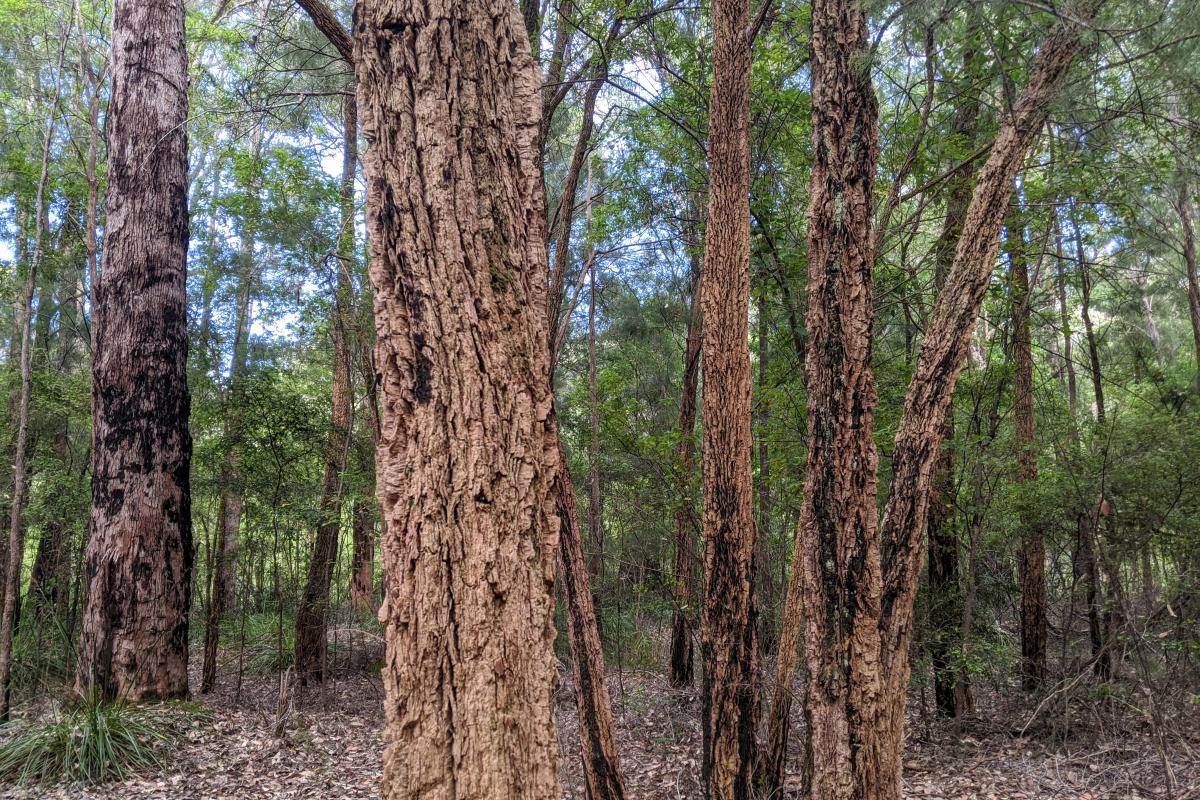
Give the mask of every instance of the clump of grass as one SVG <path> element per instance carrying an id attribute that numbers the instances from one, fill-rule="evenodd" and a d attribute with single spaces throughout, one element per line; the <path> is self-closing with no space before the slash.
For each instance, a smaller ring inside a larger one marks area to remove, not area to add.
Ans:
<path id="1" fill-rule="evenodd" d="M 22 783 L 61 783 L 94 784 L 123 779 L 131 775 L 155 771 L 163 766 L 162 750 L 175 738 L 167 720 L 151 710 L 119 702 L 107 703 L 89 700 L 78 705 L 64 708 L 45 719 L 12 723 L 6 727 L 7 738 L 0 746 L 0 779 Z"/>

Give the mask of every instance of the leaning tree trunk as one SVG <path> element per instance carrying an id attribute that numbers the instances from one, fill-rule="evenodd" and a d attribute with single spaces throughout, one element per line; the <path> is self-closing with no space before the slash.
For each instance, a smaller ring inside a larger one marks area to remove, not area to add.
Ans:
<path id="1" fill-rule="evenodd" d="M 334 259 L 335 279 L 331 330 L 333 365 L 331 426 L 327 443 L 318 522 L 305 586 L 297 613 L 295 635 L 295 667 L 302 684 L 309 679 L 322 680 L 326 670 L 326 634 L 332 577 L 337 556 L 344 490 L 344 476 L 352 430 L 353 406 L 349 338 L 354 243 L 353 188 L 357 162 L 357 114 L 354 96 L 347 95 L 343 103 L 344 128 L 342 173 L 340 186 L 342 218 L 338 258 Z"/>
<path id="2" fill-rule="evenodd" d="M 853 720 L 847 727 L 868 742 L 879 742 L 882 765 L 877 774 L 878 784 L 860 785 L 857 796 L 892 798 L 899 797 L 905 700 L 910 672 L 908 652 L 912 632 L 913 608 L 920 571 L 921 543 L 930 503 L 933 466 L 939 454 L 944 421 L 995 264 L 1000 231 L 1012 193 L 1014 179 L 1046 119 L 1050 102 L 1057 96 L 1100 0 L 1082 0 L 1060 18 L 1033 62 L 1028 83 L 1001 126 L 986 162 L 980 170 L 952 267 L 927 328 L 896 437 L 892 461 L 892 485 L 881 522 L 883 581 L 879 605 L 879 629 L 883 634 L 878 666 L 883 677 L 882 706 L 870 729 Z"/>
<path id="3" fill-rule="evenodd" d="M 95 430 L 91 532 L 86 555 L 86 588 L 76 688 L 81 695 L 137 700 L 186 696 L 192 553 L 190 482 L 191 437 L 188 431 L 186 265 L 188 237 L 187 188 L 187 55 L 184 43 L 184 3 L 180 0 L 116 0 L 113 15 L 111 96 L 107 122 L 109 163 L 104 265 L 95 293 L 96 342 L 93 363 Z"/>
<path id="4" fill-rule="evenodd" d="M 747 336 L 750 289 L 749 156 L 749 90 L 750 86 L 749 0 L 713 0 L 713 77 L 710 101 L 708 221 L 700 290 L 703 319 L 703 444 L 705 593 L 702 612 L 703 700 L 703 779 L 709 800 L 729 800 L 752 797 L 755 736 L 759 706 L 755 608 L 753 599 L 755 532 L 751 468 L 751 373 Z"/>
<path id="5" fill-rule="evenodd" d="M 1033 364 L 1030 326 L 1031 300 L 1024 227 L 1017 204 L 1013 202 L 1005 245 L 1009 252 L 1013 326 L 1012 341 L 1015 436 L 1017 455 L 1016 484 L 1033 486 L 1038 474 L 1033 386 Z M 1042 685 L 1046 671 L 1048 621 L 1045 570 L 1045 541 L 1036 511 L 1023 506 L 1020 513 L 1021 539 L 1020 553 L 1022 684 L 1027 691 L 1034 691 Z"/>
<path id="6" fill-rule="evenodd" d="M 374 527 L 371 503 L 364 499 L 358 499 L 353 503 L 352 520 L 353 550 L 349 593 L 352 609 L 356 611 L 373 611 L 375 607 L 374 586 Z"/>
<path id="7" fill-rule="evenodd" d="M 543 193 L 537 153 L 539 82 L 520 14 L 509 0 L 451 3 L 441 0 L 361 0 L 357 7 L 354 58 L 363 131 L 370 145 L 364 160 L 384 423 L 377 455 L 377 490 L 384 520 L 386 662 L 383 671 L 387 725 L 383 797 L 557 798 L 557 736 L 552 719 L 555 675 L 553 610 L 558 528 L 550 488 L 559 466 L 547 348 L 546 311 L 547 258 Z"/>

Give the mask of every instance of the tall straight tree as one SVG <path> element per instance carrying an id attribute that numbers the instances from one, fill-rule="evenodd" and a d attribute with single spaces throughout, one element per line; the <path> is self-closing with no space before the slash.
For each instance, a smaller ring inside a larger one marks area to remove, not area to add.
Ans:
<path id="1" fill-rule="evenodd" d="M 755 610 L 753 600 L 755 532 L 751 470 L 751 372 L 747 335 L 750 294 L 749 101 L 751 54 L 749 0 L 713 0 L 713 76 L 710 100 L 708 221 L 700 287 L 703 318 L 702 366 L 704 379 L 702 416 L 703 448 L 705 594 L 702 613 L 703 701 L 703 775 L 708 799 L 752 798 L 752 773 L 759 702 Z"/>
<path id="2" fill-rule="evenodd" d="M 110 106 L 107 119 L 108 183 L 103 267 L 95 291 L 94 444 L 91 525 L 84 572 L 86 582 L 76 688 L 83 695 L 136 700 L 187 696 L 188 624 L 192 568 L 190 474 L 191 440 L 188 428 L 186 269 L 188 238 L 187 181 L 187 56 L 184 40 L 185 10 L 183 0 L 116 0 L 113 14 Z"/>
<path id="3" fill-rule="evenodd" d="M 362 130 L 369 144 L 364 160 L 383 417 L 377 460 L 377 490 L 384 520 L 386 662 L 383 669 L 387 729 L 383 797 L 557 798 L 557 740 L 552 718 L 555 675 L 553 589 L 559 537 L 550 488 L 559 466 L 549 369 L 546 300 L 548 263 L 538 144 L 540 84 L 522 18 L 510 0 L 361 0 L 356 7 L 354 54 Z"/>

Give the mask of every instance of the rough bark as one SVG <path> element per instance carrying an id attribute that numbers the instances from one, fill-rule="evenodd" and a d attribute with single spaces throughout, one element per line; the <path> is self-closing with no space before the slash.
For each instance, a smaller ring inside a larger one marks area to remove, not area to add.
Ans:
<path id="1" fill-rule="evenodd" d="M 755 733 L 759 706 L 755 609 L 753 596 L 755 532 L 751 467 L 751 372 L 747 335 L 750 289 L 749 154 L 749 100 L 750 44 L 745 33 L 749 25 L 749 0 L 715 0 L 713 4 L 713 78 L 710 99 L 708 221 L 700 290 L 703 319 L 704 400 L 703 405 L 704 552 L 705 590 L 702 618 L 703 696 L 703 780 L 709 800 L 732 800 L 752 797 Z"/>
<path id="2" fill-rule="evenodd" d="M 1015 439 L 1017 464 L 1015 481 L 1018 486 L 1031 487 L 1036 484 L 1038 473 L 1033 378 L 1032 340 L 1030 330 L 1030 288 L 1024 226 L 1014 201 L 1008 224 L 1006 240 L 1009 258 L 1013 328 L 1012 343 Z M 1019 512 L 1021 532 L 1019 567 L 1021 590 L 1021 609 L 1020 618 L 1023 686 L 1029 692 L 1042 686 L 1046 672 L 1048 619 L 1045 571 L 1045 548 L 1044 535 L 1036 513 L 1026 501 Z"/>
<path id="3" fill-rule="evenodd" d="M 673 554 L 674 600 L 670 657 L 669 682 L 674 687 L 690 686 L 693 679 L 693 622 L 695 613 L 694 560 L 693 540 L 695 525 L 693 486 L 697 393 L 702 337 L 701 313 L 698 288 L 701 269 L 698 260 L 698 241 L 688 242 L 691 271 L 690 288 L 690 311 L 684 348 L 679 423 L 679 441 L 676 451 L 675 475 L 678 497 L 673 517 L 674 533 Z"/>
<path id="4" fill-rule="evenodd" d="M 362 0 L 356 7 L 354 56 L 363 131 L 369 145 L 364 158 L 383 421 L 377 457 L 377 490 L 384 520 L 386 662 L 383 671 L 387 725 L 383 794 L 387 798 L 556 798 L 559 794 L 553 707 L 553 586 L 559 532 L 550 484 L 560 469 L 547 353 L 545 212 L 537 148 L 539 82 L 520 15 L 508 0 L 456 4 L 445 0 Z"/>
<path id="5" fill-rule="evenodd" d="M 106 204 L 105 262 L 95 294 L 96 341 L 93 362 L 95 444 L 90 538 L 86 553 L 84 606 L 76 688 L 81 695 L 134 700 L 187 696 L 188 623 L 192 568 L 189 411 L 185 274 L 188 237 L 187 188 L 187 57 L 184 42 L 184 6 L 181 0 L 115 0 L 112 37 L 112 87 L 107 122 L 109 170 Z"/>
<path id="6" fill-rule="evenodd" d="M 340 194 L 342 218 L 338 258 L 334 260 L 336 274 L 330 331 L 332 348 L 332 405 L 331 426 L 327 443 L 318 522 L 305 585 L 296 617 L 295 662 L 297 674 L 303 684 L 309 678 L 322 681 L 326 667 L 326 634 L 332 577 L 337 556 L 345 484 L 344 476 L 353 424 L 353 405 L 349 343 L 351 307 L 353 296 L 352 274 L 354 245 L 353 186 L 357 163 L 357 111 L 354 97 L 347 95 L 343 102 L 343 156 Z"/>
<path id="7" fill-rule="evenodd" d="M 892 486 L 882 517 L 882 562 L 885 569 L 880 607 L 881 653 L 884 704 L 873 738 L 888 742 L 877 788 L 867 789 L 886 798 L 898 797 L 900 782 L 900 745 L 903 735 L 904 697 L 909 678 L 908 646 L 911 640 L 913 606 L 919 574 L 921 535 L 925 528 L 930 501 L 933 470 L 940 448 L 943 426 L 955 383 L 961 372 L 998 251 L 999 234 L 1012 193 L 1014 178 L 1045 122 L 1050 104 L 1062 86 L 1089 22 L 1101 3 L 1096 0 L 1084 0 L 1062 15 L 1034 60 L 1028 82 L 1003 122 L 976 183 L 952 267 L 927 328 L 895 441 Z"/>
<path id="8" fill-rule="evenodd" d="M 356 611 L 373 611 L 375 607 L 374 576 L 374 527 L 371 503 L 361 499 L 354 503 L 352 516 L 353 548 L 351 569 L 350 592 L 351 607 Z"/>
<path id="9" fill-rule="evenodd" d="M 303 9 L 317 28 L 328 40 L 334 47 L 343 60 L 349 64 L 353 64 L 353 49 L 354 45 L 350 35 L 329 7 L 321 0 L 296 0 L 297 5 Z"/>
<path id="10" fill-rule="evenodd" d="M 808 350 L 806 360 L 809 442 L 797 561 L 804 578 L 805 640 L 808 661 L 805 714 L 811 737 L 809 768 L 813 798 L 874 797 L 874 787 L 886 785 L 887 748 L 897 745 L 876 728 L 881 691 L 879 610 L 881 573 L 876 502 L 877 453 L 871 431 L 877 396 L 871 362 L 872 343 L 874 242 L 871 227 L 874 171 L 878 152 L 877 127 L 878 108 L 869 72 L 869 37 L 865 13 L 846 0 L 817 0 L 812 14 L 813 134 L 814 159 L 809 210 Z"/>

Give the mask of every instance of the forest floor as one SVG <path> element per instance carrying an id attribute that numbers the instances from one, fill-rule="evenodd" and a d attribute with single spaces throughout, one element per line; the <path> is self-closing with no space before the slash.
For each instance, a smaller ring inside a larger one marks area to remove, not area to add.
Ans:
<path id="1" fill-rule="evenodd" d="M 204 712 L 182 716 L 179 739 L 166 756 L 166 771 L 97 788 L 0 786 L 0 798 L 63 800 L 251 800 L 316 798 L 342 800 L 378 797 L 382 752 L 382 688 L 378 678 L 361 671 L 344 673 L 321 687 L 293 690 L 287 703 L 278 703 L 279 678 L 247 676 L 238 692 L 235 673 L 223 675 L 217 691 L 199 698 Z M 1160 750 L 1148 722 L 1125 711 L 1073 710 L 1069 736 L 1048 737 L 1049 715 L 1044 710 L 1026 736 L 1018 735 L 1034 709 L 1004 706 L 995 693 L 980 690 L 976 714 L 959 725 L 933 719 L 919 694 L 912 699 L 904 764 L 905 797 L 968 800 L 1189 800 L 1200 798 L 1200 724 L 1175 719 Z M 629 797 L 650 800 L 702 797 L 699 777 L 699 692 L 670 689 L 662 675 L 639 671 L 610 674 L 622 761 Z M 574 700 L 565 673 L 557 698 L 564 798 L 583 800 Z M 791 774 L 796 774 L 800 759 L 800 719 L 793 729 Z M 798 796 L 799 779 L 793 776 L 786 787 L 788 797 Z M 1174 774 L 1175 792 L 1169 796 L 1166 763 Z"/>

